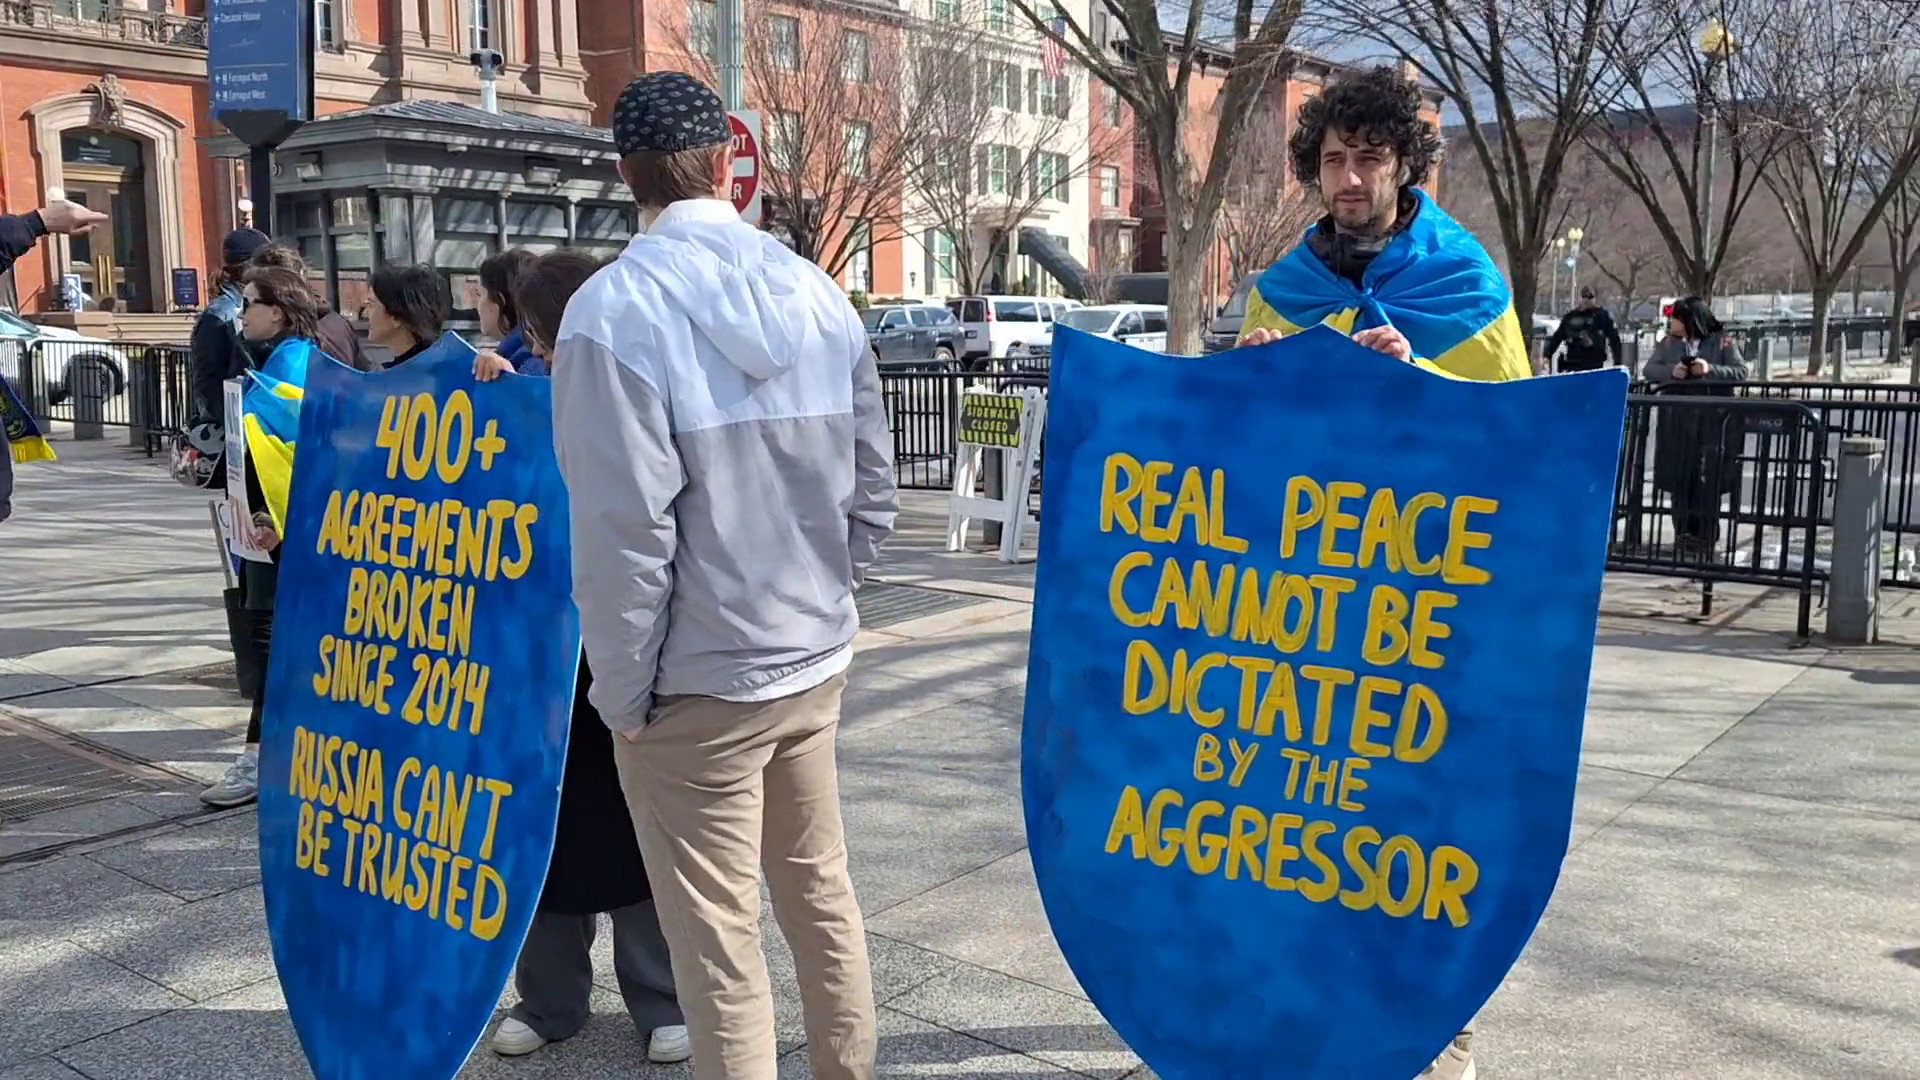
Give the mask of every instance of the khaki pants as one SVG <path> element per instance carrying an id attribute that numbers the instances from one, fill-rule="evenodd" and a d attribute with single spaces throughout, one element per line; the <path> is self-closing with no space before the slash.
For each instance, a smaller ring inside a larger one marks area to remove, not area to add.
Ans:
<path id="1" fill-rule="evenodd" d="M 615 737 L 616 760 L 671 955 L 674 979 L 689 1025 L 697 1080 L 776 1080 L 776 1043 L 771 991 L 759 930 L 759 872 L 764 869 L 777 921 L 791 947 L 800 985 L 811 1072 L 817 1080 L 872 1080 L 876 1047 L 875 1012 L 862 918 L 851 885 L 838 794 L 834 748 L 845 676 L 838 676 L 819 687 L 784 699 L 750 704 L 688 696 L 659 698 L 647 726 L 634 738 Z"/>

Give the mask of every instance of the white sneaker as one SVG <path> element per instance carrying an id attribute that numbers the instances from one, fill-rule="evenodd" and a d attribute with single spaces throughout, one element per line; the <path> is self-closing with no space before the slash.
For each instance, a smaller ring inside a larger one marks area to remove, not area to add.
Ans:
<path id="1" fill-rule="evenodd" d="M 203 804 L 217 808 L 238 807 L 252 802 L 257 798 L 258 784 L 258 747 L 248 747 L 216 783 L 203 791 L 199 797 Z"/>
<path id="2" fill-rule="evenodd" d="M 1455 1038 L 1435 1061 L 1422 1072 L 1416 1080 L 1476 1080 L 1477 1072 L 1471 1049 L 1471 1032 L 1463 1032 Z"/>
<path id="3" fill-rule="evenodd" d="M 529 1026 L 516 1018 L 509 1016 L 502 1020 L 496 1029 L 489 1045 L 496 1054 L 511 1057 L 524 1056 L 542 1048 L 548 1042 Z"/>
<path id="4" fill-rule="evenodd" d="M 648 1058 L 652 1063 L 665 1064 L 684 1062 L 692 1056 L 689 1031 L 686 1025 L 669 1025 L 654 1029 L 651 1033 L 648 1046 Z"/>

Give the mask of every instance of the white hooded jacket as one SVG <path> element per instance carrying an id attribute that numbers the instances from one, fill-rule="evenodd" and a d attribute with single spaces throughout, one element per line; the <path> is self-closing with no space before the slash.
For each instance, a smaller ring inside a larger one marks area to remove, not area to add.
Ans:
<path id="1" fill-rule="evenodd" d="M 897 508 L 889 431 L 874 362 L 857 312 L 826 273 L 739 219 L 728 202 L 706 199 L 674 203 L 570 299 L 552 364 L 555 444 L 570 500 L 574 594 L 593 677 L 592 703 L 615 732 L 643 726 L 654 694 L 754 700 L 807 689 L 846 669 L 857 621 L 852 592 L 892 528 Z"/>

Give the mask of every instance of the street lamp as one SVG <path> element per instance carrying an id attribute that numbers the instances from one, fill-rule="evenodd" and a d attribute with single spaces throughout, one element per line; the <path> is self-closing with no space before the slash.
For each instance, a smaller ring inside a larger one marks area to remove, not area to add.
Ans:
<path id="1" fill-rule="evenodd" d="M 1573 226 L 1567 232 L 1566 237 L 1572 248 L 1566 260 L 1566 265 L 1569 271 L 1569 296 L 1568 309 L 1574 308 L 1577 290 L 1578 263 L 1580 254 L 1580 245 L 1585 235 L 1584 229 L 1579 226 Z"/>
<path id="2" fill-rule="evenodd" d="M 1714 255 L 1714 210 L 1716 165 L 1719 148 L 1716 94 L 1718 79 L 1726 61 L 1740 47 L 1722 20 L 1715 18 L 1709 20 L 1697 39 L 1697 47 L 1706 63 L 1699 107 L 1700 121 L 1705 130 L 1707 155 L 1703 171 L 1704 189 L 1700 202 L 1702 216 L 1697 229 L 1702 243 L 1697 256 L 1703 265 L 1711 265 Z"/>
<path id="3" fill-rule="evenodd" d="M 1555 237 L 1553 244 L 1553 253 L 1551 261 L 1550 307 L 1557 306 L 1559 301 L 1558 286 L 1558 280 L 1567 241 L 1565 236 Z M 1550 310 L 1549 314 L 1556 314 Z"/>
<path id="4" fill-rule="evenodd" d="M 252 227 L 252 217 L 254 206 L 251 199 L 243 197 L 236 201 L 236 207 L 238 218 L 238 226 L 244 228 Z"/>

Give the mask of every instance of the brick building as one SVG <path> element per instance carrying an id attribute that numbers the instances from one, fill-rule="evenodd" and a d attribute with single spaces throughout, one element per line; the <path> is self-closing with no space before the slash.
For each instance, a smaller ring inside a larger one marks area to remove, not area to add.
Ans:
<path id="1" fill-rule="evenodd" d="M 114 295 L 125 312 L 168 311 L 172 270 L 189 267 L 203 277 L 218 264 L 219 237 L 240 222 L 247 185 L 244 169 L 208 112 L 205 0 L 155 0 L 135 6 L 103 0 L 25 0 L 0 6 L 0 199 L 10 211 L 41 205 L 55 192 L 109 214 L 108 226 L 87 237 L 55 238 L 15 265 L 7 299 L 24 312 L 55 308 L 62 274 L 78 275 L 89 298 Z M 478 102 L 480 79 L 466 57 L 474 47 L 498 48 L 506 57 L 497 92 L 503 108 L 562 121 L 588 121 L 587 72 L 580 62 L 576 0 L 434 0 L 393 5 L 378 0 L 315 0 L 315 111 L 324 117 L 385 103 L 425 99 Z"/>

